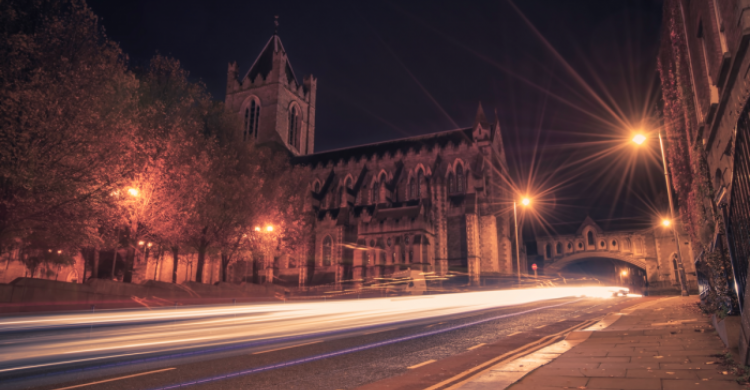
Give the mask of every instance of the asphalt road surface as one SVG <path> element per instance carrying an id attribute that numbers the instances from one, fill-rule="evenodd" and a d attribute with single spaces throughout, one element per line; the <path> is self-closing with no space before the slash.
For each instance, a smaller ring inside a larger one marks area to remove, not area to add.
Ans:
<path id="1" fill-rule="evenodd" d="M 0 321 L 0 389 L 36 388 L 41 389 L 150 389 L 186 387 L 198 389 L 351 389 L 367 385 L 378 389 L 378 381 L 411 381 L 414 388 L 425 388 L 472 366 L 545 336 L 591 321 L 642 301 L 634 298 L 583 298 L 571 297 L 535 299 L 533 293 L 516 290 L 501 296 L 491 293 L 470 293 L 433 296 L 353 300 L 337 302 L 190 309 L 167 311 L 116 311 L 103 313 L 17 317 Z M 430 367 L 439 367 L 441 372 L 432 372 Z"/>

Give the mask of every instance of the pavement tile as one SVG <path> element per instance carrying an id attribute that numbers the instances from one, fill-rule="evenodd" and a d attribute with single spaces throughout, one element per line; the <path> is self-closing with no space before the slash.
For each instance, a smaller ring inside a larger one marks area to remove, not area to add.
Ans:
<path id="1" fill-rule="evenodd" d="M 597 362 L 593 363 L 568 362 L 563 362 L 556 360 L 544 366 L 546 368 L 578 368 L 582 369 L 587 368 L 597 368 L 601 365 Z"/>
<path id="2" fill-rule="evenodd" d="M 576 368 L 562 368 L 546 367 L 546 366 L 534 371 L 534 375 L 545 376 L 573 377 L 583 377 L 587 376 L 582 373 L 583 370 Z"/>
<path id="3" fill-rule="evenodd" d="M 716 354 L 723 354 L 723 349 L 699 350 L 672 351 L 659 349 L 658 351 L 664 356 L 700 356 L 709 357 Z"/>
<path id="4" fill-rule="evenodd" d="M 528 385 L 545 386 L 552 384 L 556 386 L 574 388 L 585 386 L 587 386 L 588 381 L 597 379 L 598 378 L 576 377 L 551 377 L 545 376 L 529 375 L 522 379 L 519 383 Z"/>
<path id="5" fill-rule="evenodd" d="M 587 389 L 590 388 L 611 389 L 634 390 L 661 390 L 662 388 L 660 379 L 632 378 L 591 378 L 588 383 Z"/>
<path id="6" fill-rule="evenodd" d="M 568 357 L 564 355 L 557 359 L 564 362 L 589 363 L 629 363 L 631 358 L 629 357 Z"/>
<path id="7" fill-rule="evenodd" d="M 668 370 L 679 369 L 687 369 L 696 370 L 713 369 L 714 366 L 710 365 L 706 365 L 705 362 L 701 362 L 697 363 L 660 363 L 660 368 Z"/>
<path id="8" fill-rule="evenodd" d="M 723 375 L 722 372 L 716 369 L 710 370 L 695 370 L 698 377 L 702 379 L 705 378 L 714 381 L 735 381 L 736 377 L 735 375 Z"/>
<path id="9" fill-rule="evenodd" d="M 627 372 L 626 377 L 631 378 L 655 378 L 678 379 L 699 379 L 695 372 L 696 370 L 674 370 L 652 369 L 653 370 L 645 369 L 629 369 Z"/>
<path id="10" fill-rule="evenodd" d="M 724 382 L 717 388 L 717 382 L 697 380 L 662 380 L 662 390 L 747 390 L 747 387 L 740 385 L 735 382 Z M 587 387 L 587 390 L 591 389 Z"/>
<path id="11" fill-rule="evenodd" d="M 580 372 L 584 375 L 588 377 L 625 377 L 627 370 L 623 368 L 596 368 L 592 369 L 580 369 Z"/>
<path id="12" fill-rule="evenodd" d="M 618 368 L 625 369 L 660 369 L 659 364 L 647 363 L 601 363 L 599 368 L 608 369 L 614 369 Z"/>

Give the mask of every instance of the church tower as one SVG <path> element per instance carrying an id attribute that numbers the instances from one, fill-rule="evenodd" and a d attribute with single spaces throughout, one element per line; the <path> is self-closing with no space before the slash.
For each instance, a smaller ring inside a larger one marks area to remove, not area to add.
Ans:
<path id="1" fill-rule="evenodd" d="M 314 153 L 315 105 L 317 80 L 311 75 L 306 76 L 300 85 L 295 75 L 279 36 L 274 33 L 245 75 L 240 80 L 237 62 L 230 63 L 228 67 L 228 78 L 225 102 L 227 110 L 237 115 L 239 119 L 239 139 L 244 142 L 264 143 L 271 141 L 283 144 L 295 155 L 305 155 Z"/>

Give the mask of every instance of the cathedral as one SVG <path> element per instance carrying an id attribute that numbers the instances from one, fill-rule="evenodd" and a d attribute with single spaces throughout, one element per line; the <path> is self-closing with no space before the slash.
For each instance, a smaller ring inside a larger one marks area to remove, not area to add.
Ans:
<path id="1" fill-rule="evenodd" d="M 280 254 L 263 267 L 262 280 L 294 282 L 301 285 L 367 281 L 409 269 L 439 276 L 445 276 L 449 270 L 468 275 L 471 281 L 477 282 L 480 275 L 510 275 L 516 272 L 512 206 L 513 197 L 506 179 L 507 165 L 499 122 L 489 122 L 480 104 L 472 127 L 316 153 L 314 147 L 317 79 L 310 75 L 298 81 L 279 36 L 273 35 L 247 72 L 241 78 L 237 63 L 229 63 L 225 108 L 239 118 L 241 141 L 258 143 L 275 142 L 284 145 L 293 156 L 293 162 L 309 171 L 306 217 L 311 222 L 305 245 L 292 253 Z M 521 255 L 521 270 L 525 273 L 525 256 Z"/>

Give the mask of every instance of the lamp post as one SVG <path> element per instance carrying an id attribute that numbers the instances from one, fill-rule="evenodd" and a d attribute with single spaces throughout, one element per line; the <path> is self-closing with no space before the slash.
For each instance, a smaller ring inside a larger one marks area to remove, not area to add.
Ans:
<path id="1" fill-rule="evenodd" d="M 517 203 L 515 200 L 513 203 L 514 214 L 515 236 L 516 252 L 517 274 L 517 278 L 520 287 L 521 277 L 520 249 L 519 242 L 519 231 L 517 213 Z M 528 197 L 524 197 L 521 201 L 522 205 L 527 206 L 529 205 L 531 201 Z"/>
<path id="2" fill-rule="evenodd" d="M 661 223 L 666 227 L 672 226 L 673 233 L 676 247 L 676 257 L 680 279 L 681 296 L 688 296 L 688 290 L 686 280 L 686 275 L 680 250 L 679 237 L 677 229 L 677 223 L 673 224 L 669 221 L 675 221 L 675 214 L 669 170 L 666 159 L 664 144 L 662 137 L 661 130 L 659 130 L 658 135 L 663 168 L 669 204 L 670 220 L 666 220 Z M 647 139 L 645 135 L 639 133 L 635 135 L 632 141 L 638 145 L 643 144 Z"/>

